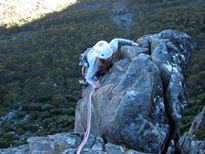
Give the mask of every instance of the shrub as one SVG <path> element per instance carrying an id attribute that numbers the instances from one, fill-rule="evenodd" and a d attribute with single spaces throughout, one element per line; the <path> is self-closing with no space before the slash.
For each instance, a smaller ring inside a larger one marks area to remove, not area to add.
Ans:
<path id="1" fill-rule="evenodd" d="M 18 127 L 19 131 L 21 129 L 24 131 L 29 131 L 33 133 L 37 131 L 38 131 L 39 127 L 34 123 L 23 122 L 19 122 L 15 125 L 17 130 Z"/>
<path id="2" fill-rule="evenodd" d="M 15 141 L 12 143 L 14 147 L 15 147 L 26 144 L 28 142 L 26 141 L 23 142 Z"/>
<path id="3" fill-rule="evenodd" d="M 72 98 L 75 102 L 79 100 L 81 96 L 81 93 L 83 92 L 79 91 L 74 91 L 72 94 Z"/>
<path id="4" fill-rule="evenodd" d="M 41 109 L 42 104 L 38 103 L 33 103 L 29 105 L 28 108 L 29 111 L 40 111 Z"/>
<path id="5" fill-rule="evenodd" d="M 57 129 L 53 128 L 51 128 L 49 132 L 49 134 L 53 134 L 57 133 Z"/>
<path id="6" fill-rule="evenodd" d="M 62 109 L 61 109 L 55 108 L 57 109 L 51 109 L 50 111 L 51 115 L 61 115 L 62 113 Z"/>
<path id="7" fill-rule="evenodd" d="M 38 121 L 42 121 L 46 119 L 51 117 L 51 116 L 49 112 L 42 112 L 40 118 L 39 116 Z"/>
<path id="8" fill-rule="evenodd" d="M 4 138 L 0 138 L 0 148 L 8 148 L 9 147 L 9 143 L 7 141 L 6 142 Z"/>
<path id="9" fill-rule="evenodd" d="M 25 115 L 25 112 L 17 110 L 13 116 L 12 118 L 15 119 L 20 119 L 24 117 L 25 117 L 26 113 Z"/>
<path id="10" fill-rule="evenodd" d="M 200 79 L 201 80 L 205 79 L 205 71 L 201 71 L 198 75 L 198 76 Z"/>
<path id="11" fill-rule="evenodd" d="M 34 132 L 38 131 L 39 128 L 36 124 L 32 123 L 28 123 L 25 127 L 25 129 L 31 132 L 32 133 L 36 133 Z"/>
<path id="12" fill-rule="evenodd" d="M 5 132 L 4 131 L 0 131 L 0 138 L 2 138 L 4 136 Z"/>
<path id="13" fill-rule="evenodd" d="M 3 137 L 5 141 L 9 142 L 20 139 L 15 135 L 11 133 L 6 133 Z"/>
<path id="14" fill-rule="evenodd" d="M 203 130 L 197 130 L 195 133 L 196 138 L 199 140 L 200 140 L 204 141 L 205 139 L 205 131 Z"/>
<path id="15" fill-rule="evenodd" d="M 205 101 L 205 93 L 201 93 L 197 95 L 197 97 L 201 102 Z"/>
<path id="16" fill-rule="evenodd" d="M 41 109 L 44 113 L 46 111 L 50 111 L 50 110 L 53 106 L 49 104 L 46 104 L 41 106 Z"/>
<path id="17" fill-rule="evenodd" d="M 69 127 L 69 129 L 72 128 L 73 128 L 74 120 L 74 116 L 62 115 L 61 116 L 60 115 L 56 121 L 58 128 L 58 129 L 63 130 L 64 128 L 68 129 Z"/>
<path id="18" fill-rule="evenodd" d="M 17 127 L 15 130 L 15 134 L 16 132 L 18 135 L 22 135 L 26 132 L 21 128 Z"/>
<path id="19" fill-rule="evenodd" d="M 6 115 L 6 112 L 2 110 L 0 110 L 0 117 L 2 117 Z"/>
<path id="20" fill-rule="evenodd" d="M 33 121 L 38 119 L 41 115 L 41 112 L 36 111 L 32 111 L 30 114 L 29 118 L 28 119 L 29 121 Z"/>
<path id="21" fill-rule="evenodd" d="M 42 130 L 38 131 L 36 135 L 39 136 L 45 136 L 49 135 L 49 133 L 47 129 L 40 129 Z"/>
<path id="22" fill-rule="evenodd" d="M 30 104 L 28 102 L 24 101 L 24 103 L 22 105 L 22 110 L 27 111 L 29 106 L 28 104 Z"/>
<path id="23" fill-rule="evenodd" d="M 66 101 L 64 97 L 60 94 L 55 94 L 52 98 L 52 104 L 55 106 L 59 106 L 65 103 Z"/>
<path id="24" fill-rule="evenodd" d="M 47 128 L 48 127 L 50 123 L 52 123 L 53 120 L 51 119 L 47 119 L 43 120 L 42 124 L 43 128 Z"/>
<path id="25" fill-rule="evenodd" d="M 189 130 L 190 127 L 192 123 L 191 122 L 187 122 L 189 123 L 183 124 L 181 122 L 180 129 L 180 133 L 182 136 L 184 132 Z"/>
<path id="26" fill-rule="evenodd" d="M 4 121 L 1 123 L 2 129 L 3 131 L 8 132 L 9 132 L 13 130 L 12 124 L 8 121 Z"/>
<path id="27" fill-rule="evenodd" d="M 24 140 L 28 140 L 26 139 L 32 137 L 32 136 L 29 132 L 24 135 Z"/>

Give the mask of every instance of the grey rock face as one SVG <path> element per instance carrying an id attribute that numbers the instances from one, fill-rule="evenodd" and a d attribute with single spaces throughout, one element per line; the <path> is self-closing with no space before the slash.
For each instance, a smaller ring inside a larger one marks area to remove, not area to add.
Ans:
<path id="1" fill-rule="evenodd" d="M 3 154 L 76 154 L 77 149 L 80 144 L 83 140 L 84 134 L 76 133 L 62 133 L 54 135 L 50 135 L 47 137 L 32 137 L 27 140 L 28 144 L 14 148 L 2 149 L 0 149 L 0 153 Z M 116 145 L 109 143 L 104 143 L 103 139 L 99 137 L 95 137 L 91 135 L 90 135 L 88 140 L 84 148 L 81 152 L 83 154 L 124 154 L 126 153 L 123 147 L 122 146 Z M 128 150 L 127 153 L 130 154 L 143 154 L 143 153 L 132 150 Z"/>
<path id="2" fill-rule="evenodd" d="M 175 147 L 171 146 L 173 141 L 175 146 L 177 142 L 176 139 L 179 124 L 182 118 L 183 112 L 187 104 L 188 99 L 184 74 L 191 55 L 192 46 L 190 37 L 184 33 L 171 30 L 166 30 L 158 34 L 148 35 L 138 39 L 137 42 L 141 44 L 141 47 L 127 46 L 123 46 L 121 49 L 123 59 L 117 62 L 101 80 L 102 87 L 93 94 L 92 103 L 92 113 L 91 134 L 101 137 L 108 142 L 125 146 L 128 148 L 147 153 L 161 153 L 170 150 L 175 152 Z M 83 91 L 83 98 L 78 101 L 78 105 L 76 110 L 75 123 L 75 132 L 85 132 L 86 126 L 86 121 L 88 98 L 90 90 L 90 87 L 89 87 Z"/>
<path id="3" fill-rule="evenodd" d="M 198 140 L 196 137 L 196 133 L 197 131 L 201 131 L 205 132 L 205 106 L 202 111 L 197 115 L 192 123 L 192 124 L 188 132 L 185 132 L 183 136 L 180 138 L 179 143 L 180 147 L 182 147 L 183 151 L 182 153 L 185 153 L 185 151 L 189 151 L 191 154 L 193 153 L 204 154 L 205 152 L 205 141 L 201 140 Z"/>

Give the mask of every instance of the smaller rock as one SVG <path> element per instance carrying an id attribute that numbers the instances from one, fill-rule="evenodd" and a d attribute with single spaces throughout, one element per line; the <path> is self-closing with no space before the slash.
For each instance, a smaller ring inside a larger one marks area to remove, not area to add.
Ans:
<path id="1" fill-rule="evenodd" d="M 202 112 L 197 115 L 192 123 L 192 124 L 188 132 L 185 132 L 183 136 L 181 137 L 179 141 L 179 145 L 182 149 L 182 152 L 187 151 L 188 151 L 192 154 L 193 153 L 204 154 L 205 152 L 205 140 L 197 140 L 195 135 L 197 131 L 201 131 L 205 132 L 205 106 L 202 111 Z"/>

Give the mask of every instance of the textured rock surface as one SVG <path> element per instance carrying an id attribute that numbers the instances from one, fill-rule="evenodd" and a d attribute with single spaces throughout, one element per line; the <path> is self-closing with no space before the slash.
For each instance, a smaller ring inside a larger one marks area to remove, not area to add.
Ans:
<path id="1" fill-rule="evenodd" d="M 178 127 L 182 118 L 182 115 L 188 100 L 184 75 L 187 65 L 191 55 L 192 46 L 190 37 L 184 33 L 171 30 L 167 30 L 158 34 L 148 35 L 138 39 L 137 42 L 141 44 L 141 47 L 125 46 L 121 48 L 123 59 L 117 62 L 101 80 L 102 87 L 93 94 L 92 103 L 92 115 L 91 134 L 102 137 L 105 141 L 116 144 L 122 145 L 135 150 L 148 153 L 161 153 L 167 151 L 175 151 L 176 146 L 171 146 L 177 144 L 178 131 Z M 78 101 L 78 105 L 76 110 L 75 127 L 75 132 L 85 132 L 86 126 L 87 105 L 90 88 L 90 87 L 84 90 L 82 99 Z"/>
<path id="2" fill-rule="evenodd" d="M 202 112 L 197 115 L 192 123 L 192 124 L 188 132 L 185 132 L 183 136 L 181 137 L 179 141 L 179 145 L 182 147 L 183 151 L 190 151 L 188 152 L 193 153 L 204 154 L 205 152 L 205 141 L 199 140 L 195 137 L 196 132 L 198 131 L 205 132 L 205 106 L 202 111 Z"/>
<path id="3" fill-rule="evenodd" d="M 62 134 L 51 135 L 47 137 L 32 137 L 27 140 L 28 144 L 14 148 L 3 149 L 1 150 L 0 148 L 0 154 L 61 154 L 76 154 L 77 149 L 79 145 L 82 141 L 84 136 L 83 134 L 75 133 L 60 133 Z M 121 146 L 112 144 L 110 143 L 104 143 L 103 139 L 99 137 L 95 137 L 91 135 L 90 135 L 88 140 L 84 148 L 81 152 L 83 154 L 126 154 L 143 154 L 143 153 L 132 150 L 126 150 Z"/>

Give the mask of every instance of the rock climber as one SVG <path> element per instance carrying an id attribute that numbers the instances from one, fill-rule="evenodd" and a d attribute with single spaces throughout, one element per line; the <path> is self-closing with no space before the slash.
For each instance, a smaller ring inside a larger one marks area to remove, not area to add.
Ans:
<path id="1" fill-rule="evenodd" d="M 130 40 L 119 38 L 115 38 L 109 43 L 103 40 L 96 43 L 94 47 L 92 47 L 86 55 L 85 57 L 88 64 L 88 68 L 86 73 L 85 76 L 85 80 L 80 80 L 79 83 L 83 85 L 87 85 L 88 84 L 93 85 L 94 83 L 94 88 L 100 88 L 101 86 L 100 82 L 98 78 L 102 75 L 99 74 L 106 72 L 113 64 L 113 62 L 112 60 L 114 55 L 118 50 L 118 46 L 121 45 L 129 45 L 138 46 L 138 43 L 135 42 Z"/>

